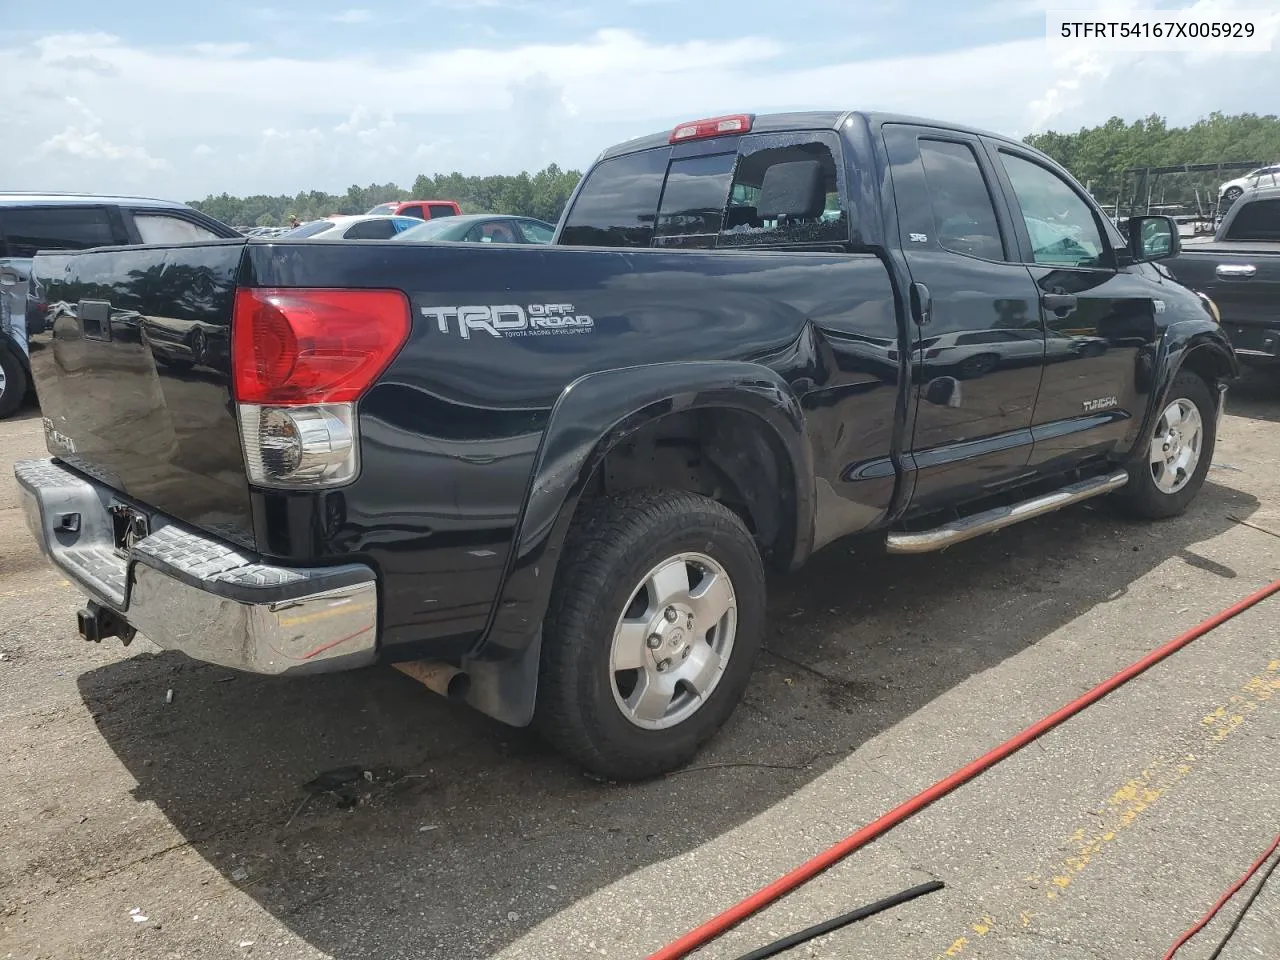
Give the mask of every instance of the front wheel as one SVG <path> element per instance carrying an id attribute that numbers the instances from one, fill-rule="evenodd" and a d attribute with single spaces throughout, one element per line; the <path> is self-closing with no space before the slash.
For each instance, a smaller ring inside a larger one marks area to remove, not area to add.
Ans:
<path id="1" fill-rule="evenodd" d="M 544 631 L 535 723 L 545 738 L 592 772 L 619 781 L 652 777 L 684 765 L 727 720 L 743 693 L 762 642 L 765 611 L 764 571 L 756 543 L 740 518 L 718 502 L 684 491 L 634 490 L 584 503 L 565 543 Z"/>
<path id="2" fill-rule="evenodd" d="M 1178 515 L 1185 511 L 1202 486 L 1210 467 L 1216 442 L 1216 407 L 1208 385 L 1202 378 L 1189 371 L 1182 371 L 1177 376 L 1165 400 L 1149 442 L 1129 467 L 1130 478 L 1120 495 L 1130 513 L 1140 518 L 1161 519 Z"/>

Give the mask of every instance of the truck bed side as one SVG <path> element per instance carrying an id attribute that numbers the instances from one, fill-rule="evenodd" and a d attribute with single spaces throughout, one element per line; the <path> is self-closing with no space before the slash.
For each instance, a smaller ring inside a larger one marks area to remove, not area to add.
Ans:
<path id="1" fill-rule="evenodd" d="M 250 245 L 243 281 L 255 285 L 395 287 L 410 295 L 414 317 L 409 342 L 360 405 L 363 471 L 356 483 L 318 498 L 255 490 L 251 494 L 259 549 L 281 562 L 356 553 L 380 569 L 383 586 L 383 645 L 436 656 L 464 653 L 483 632 L 503 580 L 530 488 L 571 484 L 554 462 L 535 478 L 534 465 L 565 388 L 587 375 L 607 386 L 609 371 L 688 362 L 755 361 L 778 372 L 806 409 L 825 519 L 847 531 L 876 523 L 886 515 L 896 479 L 888 462 L 898 395 L 897 318 L 886 267 L 871 255 L 499 247 L 389 242 L 356 252 L 351 245 Z M 622 419 L 653 399 L 629 396 L 636 377 L 608 399 Z M 593 423 L 576 442 L 594 444 L 608 431 Z M 885 467 L 850 477 L 853 457 Z M 516 618 L 535 631 L 540 610 L 524 607 Z M 509 596 L 503 606 L 524 606 Z"/>

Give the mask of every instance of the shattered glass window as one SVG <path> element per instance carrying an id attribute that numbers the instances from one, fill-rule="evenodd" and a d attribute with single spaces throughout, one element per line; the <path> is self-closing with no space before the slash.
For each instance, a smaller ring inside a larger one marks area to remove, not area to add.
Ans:
<path id="1" fill-rule="evenodd" d="M 744 138 L 717 245 L 721 248 L 746 246 L 845 243 L 850 238 L 849 221 L 842 200 L 843 195 L 837 163 L 831 145 L 815 138 L 815 134 L 792 136 L 765 136 Z M 762 218 L 759 214 L 760 189 L 770 166 L 803 160 L 819 160 L 824 181 L 825 203 L 822 213 L 811 217 L 776 219 Z"/>

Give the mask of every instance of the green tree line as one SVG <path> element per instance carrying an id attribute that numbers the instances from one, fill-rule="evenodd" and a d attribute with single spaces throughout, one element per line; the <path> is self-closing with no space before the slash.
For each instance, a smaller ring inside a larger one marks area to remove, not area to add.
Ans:
<path id="1" fill-rule="evenodd" d="M 1224 162 L 1280 163 L 1280 119 L 1275 115 L 1242 114 L 1226 115 L 1216 112 L 1186 127 L 1169 127 L 1164 117 L 1153 115 L 1128 123 L 1120 117 L 1071 133 L 1052 131 L 1026 136 L 1025 142 L 1047 153 L 1073 173 L 1102 203 L 1114 203 L 1126 168 Z M 303 222 L 328 215 L 363 213 L 382 202 L 405 199 L 452 199 L 467 213 L 487 212 L 526 215 L 555 223 L 582 174 L 552 164 L 539 172 L 513 175 L 468 176 L 458 172 L 418 176 L 409 190 L 392 183 L 352 186 L 341 196 L 311 189 L 295 195 L 234 197 L 225 193 L 190 204 L 226 223 L 238 226 L 276 226 L 286 224 L 293 215 Z M 1212 175 L 1203 182 L 1204 190 L 1217 191 Z"/>
<path id="2" fill-rule="evenodd" d="M 230 226 L 285 226 L 293 216 L 303 222 L 335 214 L 362 214 L 381 203 L 396 200 L 421 199 L 456 200 L 464 213 L 497 213 L 530 216 L 552 223 L 556 222 L 581 176 L 577 170 L 562 170 L 554 163 L 533 174 L 526 172 L 514 175 L 468 176 L 458 172 L 433 176 L 419 175 L 409 190 L 392 183 L 349 186 L 345 194 L 332 194 L 319 190 L 301 191 L 295 195 L 235 197 L 223 192 L 189 204 Z"/>
<path id="3" fill-rule="evenodd" d="M 1116 116 L 1096 127 L 1082 128 L 1074 133 L 1046 132 L 1025 137 L 1023 141 L 1050 155 L 1090 189 L 1101 203 L 1114 203 L 1122 185 L 1123 171 L 1128 168 L 1169 166 L 1186 164 L 1239 162 L 1280 163 L 1280 119 L 1275 115 L 1240 114 L 1231 116 L 1215 112 L 1187 127 L 1169 127 L 1164 117 L 1153 115 L 1128 123 Z M 1216 178 L 1210 175 L 1204 183 L 1209 190 L 1216 191 Z M 1225 174 L 1220 180 L 1233 179 L 1246 171 Z"/>

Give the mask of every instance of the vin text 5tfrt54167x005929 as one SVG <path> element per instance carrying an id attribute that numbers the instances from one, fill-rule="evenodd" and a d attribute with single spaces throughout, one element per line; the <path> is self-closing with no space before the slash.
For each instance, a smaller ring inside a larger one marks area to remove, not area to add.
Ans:
<path id="1" fill-rule="evenodd" d="M 86 637 L 143 635 L 198 659 L 265 674 L 336 670 L 378 662 L 426 663 L 457 697 L 510 724 L 531 724 L 587 768 L 613 778 L 649 777 L 685 762 L 726 720 L 744 690 L 765 631 L 765 566 L 792 569 L 835 538 L 877 532 L 892 552 L 931 551 L 1083 499 L 1112 492 L 1135 515 L 1158 519 L 1182 512 L 1203 484 L 1235 359 L 1208 300 L 1173 280 L 1159 261 L 1179 254 L 1177 227 L 1162 216 L 1134 220 L 1127 241 L 1064 170 L 1025 145 L 976 130 L 899 116 L 832 112 L 713 118 L 607 149 L 576 189 L 551 246 L 223 241 L 38 255 L 34 280 L 45 317 L 30 354 L 53 457 L 16 466 L 32 531 L 53 561 L 91 598 L 79 618 Z M 200 364 L 171 365 L 154 345 L 160 329 L 198 328 L 207 347 Z"/>

